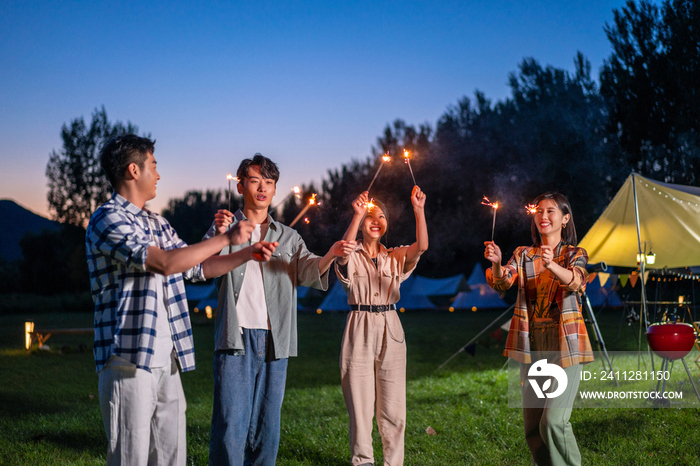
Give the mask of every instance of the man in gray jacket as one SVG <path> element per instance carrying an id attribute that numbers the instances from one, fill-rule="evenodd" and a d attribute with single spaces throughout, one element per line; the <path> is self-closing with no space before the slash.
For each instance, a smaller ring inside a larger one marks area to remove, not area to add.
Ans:
<path id="1" fill-rule="evenodd" d="M 205 237 L 221 234 L 240 221 L 249 220 L 256 226 L 249 241 L 256 242 L 263 238 L 278 245 L 269 262 L 244 264 L 220 278 L 219 299 L 215 325 L 214 398 L 210 446 L 210 465 L 274 465 L 279 447 L 281 407 L 284 395 L 288 358 L 297 355 L 297 285 L 328 289 L 328 270 L 335 257 L 346 256 L 354 249 L 355 241 L 340 241 L 334 244 L 324 257 L 317 256 L 308 251 L 302 238 L 296 231 L 272 219 L 268 212 L 280 174 L 275 162 L 257 153 L 252 159 L 246 159 L 239 165 L 237 191 L 244 196 L 244 208 L 233 214 L 226 210 L 217 211 L 213 225 Z M 246 245 L 226 247 L 221 254 L 228 254 Z"/>

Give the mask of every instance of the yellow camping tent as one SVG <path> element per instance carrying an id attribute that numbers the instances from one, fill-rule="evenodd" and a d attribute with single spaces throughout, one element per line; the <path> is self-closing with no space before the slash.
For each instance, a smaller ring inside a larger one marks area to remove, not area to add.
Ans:
<path id="1" fill-rule="evenodd" d="M 651 250 L 655 255 L 655 264 L 646 263 L 646 269 L 674 268 L 700 265 L 700 188 L 658 182 L 632 173 L 627 179 L 612 201 L 578 245 L 588 251 L 589 263 L 605 262 L 609 265 L 624 267 L 637 267 L 638 244 L 633 183 L 636 187 L 640 235 L 642 248 L 647 241 L 647 253 Z"/>

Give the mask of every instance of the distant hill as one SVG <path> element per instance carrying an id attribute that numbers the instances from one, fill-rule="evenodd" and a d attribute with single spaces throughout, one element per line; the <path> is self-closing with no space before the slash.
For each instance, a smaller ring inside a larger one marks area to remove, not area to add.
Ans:
<path id="1" fill-rule="evenodd" d="M 0 199 L 0 257 L 8 261 L 14 261 L 22 258 L 22 254 L 19 243 L 23 236 L 28 232 L 39 233 L 44 229 L 55 230 L 59 228 L 59 223 L 38 215 L 28 210 L 9 199 Z"/>

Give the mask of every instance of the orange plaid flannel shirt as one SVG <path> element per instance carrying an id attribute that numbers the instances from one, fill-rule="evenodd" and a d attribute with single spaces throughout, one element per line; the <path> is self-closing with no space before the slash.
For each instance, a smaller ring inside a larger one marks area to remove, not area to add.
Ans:
<path id="1" fill-rule="evenodd" d="M 531 363 L 529 328 L 529 316 L 550 317 L 545 312 L 550 303 L 555 301 L 560 311 L 558 326 L 559 336 L 560 366 L 567 367 L 581 363 L 593 362 L 594 358 L 586 326 L 581 313 L 581 306 L 578 294 L 584 291 L 588 275 L 586 268 L 588 257 L 585 249 L 565 245 L 561 241 L 554 251 L 554 262 L 573 272 L 574 278 L 570 284 L 562 284 L 552 273 L 546 273 L 541 260 L 541 249 L 537 247 L 520 247 L 515 250 L 512 257 L 503 269 L 504 275 L 499 279 L 494 279 L 491 267 L 486 272 L 486 279 L 490 286 L 498 291 L 506 291 L 517 281 L 519 286 L 514 313 L 504 351 L 504 355 L 522 363 Z M 550 290 L 547 297 L 538 296 L 534 300 L 538 284 L 540 290 L 545 289 Z M 552 282 L 548 287 L 543 280 Z M 532 308 L 535 302 L 537 309 Z"/>

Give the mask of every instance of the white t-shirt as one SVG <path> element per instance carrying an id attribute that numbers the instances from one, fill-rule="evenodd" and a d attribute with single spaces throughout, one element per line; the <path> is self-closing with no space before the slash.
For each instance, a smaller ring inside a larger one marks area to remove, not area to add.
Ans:
<path id="1" fill-rule="evenodd" d="M 243 328 L 254 329 L 270 329 L 270 325 L 268 315 L 265 297 L 261 262 L 251 260 L 247 262 L 246 269 L 236 307 L 239 326 Z M 251 244 L 255 243 L 261 240 L 268 226 L 257 224 L 251 235 L 250 240 Z"/>

